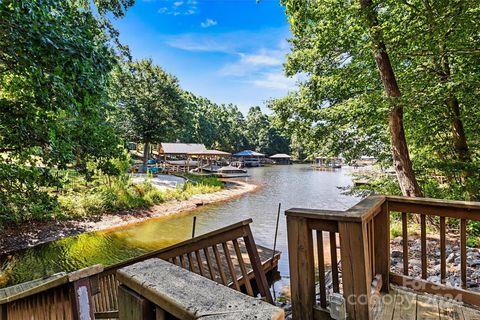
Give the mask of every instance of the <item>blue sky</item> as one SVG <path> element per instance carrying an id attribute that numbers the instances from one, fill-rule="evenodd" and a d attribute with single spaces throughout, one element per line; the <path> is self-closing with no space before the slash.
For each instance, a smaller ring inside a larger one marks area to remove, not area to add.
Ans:
<path id="1" fill-rule="evenodd" d="M 263 0 L 258 3 L 254 0 L 137 0 L 135 5 L 129 9 L 125 17 L 115 21 L 115 26 L 119 29 L 121 41 L 129 46 L 134 58 L 151 58 L 158 64 L 178 78 L 182 87 L 198 95 L 206 97 L 217 103 L 235 103 L 245 114 L 250 106 L 257 105 L 263 106 L 265 101 L 273 97 L 281 97 L 294 88 L 295 79 L 284 77 L 282 66 L 289 48 L 286 40 L 291 36 L 284 11 L 277 0 Z"/>

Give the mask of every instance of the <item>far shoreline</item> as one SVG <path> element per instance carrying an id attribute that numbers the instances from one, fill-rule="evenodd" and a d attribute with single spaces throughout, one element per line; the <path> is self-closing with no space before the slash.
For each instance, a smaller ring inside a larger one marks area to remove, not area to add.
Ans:
<path id="1" fill-rule="evenodd" d="M 210 193 L 193 195 L 188 200 L 173 200 L 146 208 L 141 208 L 106 214 L 68 220 L 54 220 L 39 222 L 28 222 L 18 226 L 7 227 L 1 234 L 2 238 L 0 245 L 0 255 L 7 255 L 16 251 L 22 250 L 53 241 L 84 233 L 99 231 L 107 231 L 119 228 L 124 228 L 130 225 L 144 222 L 149 219 L 169 216 L 194 210 L 205 205 L 219 203 L 229 201 L 251 192 L 258 190 L 260 186 L 255 184 L 237 180 L 225 180 L 227 186 L 222 190 Z"/>

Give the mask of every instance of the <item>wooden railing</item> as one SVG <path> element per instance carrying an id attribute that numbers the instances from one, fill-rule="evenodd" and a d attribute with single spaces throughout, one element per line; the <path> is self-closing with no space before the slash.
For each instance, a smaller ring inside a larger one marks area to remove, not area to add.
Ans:
<path id="1" fill-rule="evenodd" d="M 467 281 L 467 221 L 480 221 L 480 203 L 457 201 L 449 201 L 419 198 L 387 197 L 387 211 L 401 213 L 402 223 L 403 265 L 402 274 L 391 273 L 390 279 L 392 283 L 434 294 L 461 301 L 473 305 L 480 306 L 480 292 L 475 292 L 469 289 Z M 460 269 L 457 274 L 460 279 L 460 287 L 446 286 L 447 270 L 447 256 L 446 252 L 447 236 L 446 228 L 447 224 L 458 225 L 455 241 L 460 250 Z M 440 283 L 434 283 L 427 281 L 428 276 L 429 256 L 427 252 L 428 245 L 427 230 L 427 220 L 432 221 L 434 217 L 438 223 L 438 228 L 440 259 Z M 409 254 L 408 236 L 409 232 L 408 219 L 414 216 L 420 221 L 420 229 L 421 273 L 420 277 L 412 277 L 409 270 Z"/>
<path id="2" fill-rule="evenodd" d="M 370 196 L 346 211 L 333 211 L 290 208 L 286 211 L 291 282 L 291 294 L 294 319 L 317 319 L 329 314 L 329 297 L 334 293 L 343 294 L 348 319 L 371 319 L 373 308 L 381 291 L 388 292 L 390 282 L 424 292 L 441 295 L 471 304 L 480 305 L 480 294 L 466 288 L 467 264 L 466 224 L 468 220 L 480 220 L 480 203 L 399 197 Z M 461 250 L 461 276 L 463 288 L 448 287 L 444 285 L 427 281 L 427 268 L 428 264 L 426 222 L 428 218 L 439 217 L 440 231 L 441 273 L 442 282 L 446 277 L 446 219 L 460 219 L 459 244 Z M 402 217 L 403 237 L 404 275 L 390 273 L 390 221 L 392 212 L 400 212 Z M 408 275 L 408 215 L 419 215 L 420 226 L 422 278 L 414 278 Z M 325 258 L 323 237 L 325 232 L 329 235 L 331 249 L 329 253 L 330 259 Z"/>
<path id="3" fill-rule="evenodd" d="M 257 291 L 266 302 L 272 303 L 272 299 L 257 248 L 249 224 L 253 221 L 249 219 L 183 242 L 170 247 L 155 251 L 103 269 L 94 268 L 95 272 L 90 268 L 84 274 L 84 280 L 79 279 L 75 272 L 68 275 L 62 274 L 45 285 L 42 281 L 42 286 L 25 291 L 23 284 L 16 287 L 19 293 L 8 298 L 4 297 L 0 289 L 0 320 L 10 319 L 41 318 L 51 314 L 53 319 L 74 319 L 78 318 L 76 303 L 72 297 L 73 287 L 69 283 L 87 285 L 89 299 L 92 299 L 90 308 L 96 319 L 113 318 L 118 318 L 118 282 L 116 278 L 116 271 L 121 268 L 151 258 L 158 258 L 169 261 L 177 265 L 227 286 L 243 291 L 252 296 L 256 296 Z M 273 257 L 270 263 L 279 258 L 278 254 Z"/>

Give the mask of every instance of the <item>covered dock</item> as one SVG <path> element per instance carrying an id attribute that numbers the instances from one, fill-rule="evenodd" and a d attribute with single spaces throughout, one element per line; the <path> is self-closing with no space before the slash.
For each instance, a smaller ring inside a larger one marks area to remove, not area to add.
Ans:
<path id="1" fill-rule="evenodd" d="M 246 167 L 260 167 L 261 165 L 261 160 L 265 158 L 265 154 L 250 150 L 244 150 L 234 154 L 233 153 L 233 157 L 238 158 L 242 165 Z"/>
<path id="2" fill-rule="evenodd" d="M 287 165 L 293 164 L 292 163 L 291 158 L 292 158 L 291 156 L 283 153 L 279 153 L 268 157 L 274 161 L 274 164 Z"/>
<path id="3" fill-rule="evenodd" d="M 343 159 L 339 157 L 335 157 L 317 156 L 312 166 L 315 169 L 338 169 L 342 167 L 342 165 Z"/>

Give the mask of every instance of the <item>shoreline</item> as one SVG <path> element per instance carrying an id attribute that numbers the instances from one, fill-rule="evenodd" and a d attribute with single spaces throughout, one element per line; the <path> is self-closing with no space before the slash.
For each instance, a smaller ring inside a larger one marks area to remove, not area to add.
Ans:
<path id="1" fill-rule="evenodd" d="M 88 232 L 102 231 L 125 227 L 129 225 L 140 223 L 153 218 L 163 217 L 194 210 L 205 205 L 229 201 L 251 192 L 258 190 L 260 186 L 255 184 L 242 181 L 226 181 L 226 187 L 220 191 L 204 194 L 197 194 L 192 196 L 186 200 L 173 200 L 147 208 L 140 208 L 69 220 L 57 220 L 28 222 L 18 226 L 7 227 L 1 234 L 2 240 L 0 244 L 0 255 L 8 254 L 20 250 L 25 249 L 49 242 Z"/>

